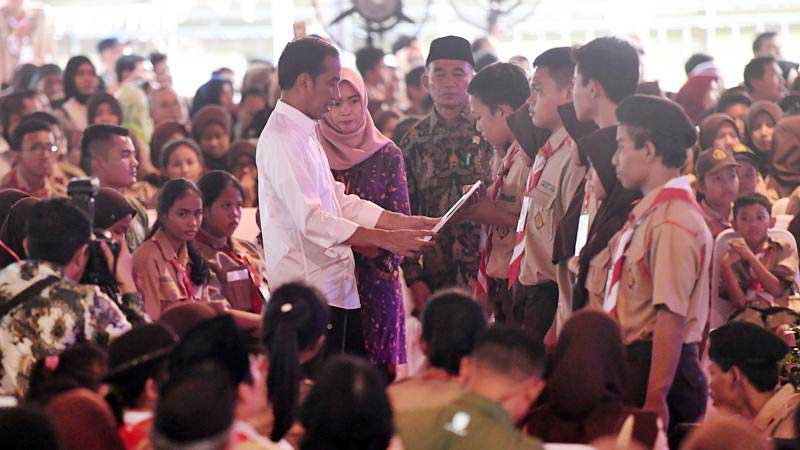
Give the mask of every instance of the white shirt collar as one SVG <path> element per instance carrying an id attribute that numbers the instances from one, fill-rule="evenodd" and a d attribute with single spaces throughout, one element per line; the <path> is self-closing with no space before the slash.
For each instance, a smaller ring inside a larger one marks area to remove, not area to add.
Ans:
<path id="1" fill-rule="evenodd" d="M 284 115 L 299 129 L 304 131 L 310 134 L 314 132 L 317 122 L 309 117 L 298 109 L 279 99 L 273 113 L 276 113 Z"/>

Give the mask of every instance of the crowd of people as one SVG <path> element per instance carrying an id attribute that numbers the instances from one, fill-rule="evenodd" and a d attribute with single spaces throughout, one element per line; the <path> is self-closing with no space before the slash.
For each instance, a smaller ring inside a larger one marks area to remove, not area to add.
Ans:
<path id="1" fill-rule="evenodd" d="M 488 38 L 438 37 L 425 52 L 416 39 L 401 38 L 388 54 L 372 46 L 356 51 L 356 67 L 341 67 L 340 52 L 324 37 L 300 37 L 287 44 L 276 65 L 256 60 L 238 84 L 232 69 L 220 68 L 187 100 L 174 91 L 167 54 L 130 54 L 115 37 L 100 41 L 96 57 L 74 55 L 65 66 L 21 64 L 9 75 L 0 102 L 0 393 L 10 406 L 0 409 L 0 441 L 5 449 L 538 449 L 547 443 L 585 444 L 600 448 L 747 449 L 800 448 L 798 315 L 797 311 L 800 214 L 800 83 L 797 64 L 784 59 L 776 32 L 757 36 L 740 86 L 723 80 L 711 54 L 693 54 L 686 62 L 687 81 L 678 92 L 663 92 L 655 80 L 641 80 L 643 48 L 613 36 L 500 62 Z M 261 233 L 252 243 L 238 235 L 243 210 L 255 207 Z M 441 229 L 439 219 L 479 180 L 482 185 Z"/>

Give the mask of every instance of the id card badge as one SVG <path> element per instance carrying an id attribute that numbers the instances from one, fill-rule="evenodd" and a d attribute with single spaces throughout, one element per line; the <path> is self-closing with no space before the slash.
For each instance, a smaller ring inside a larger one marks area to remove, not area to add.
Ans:
<path id="1" fill-rule="evenodd" d="M 586 244 L 588 240 L 589 226 L 589 213 L 585 213 L 580 215 L 577 232 L 576 238 L 575 249 L 574 255 L 579 255 L 582 249 Z"/>

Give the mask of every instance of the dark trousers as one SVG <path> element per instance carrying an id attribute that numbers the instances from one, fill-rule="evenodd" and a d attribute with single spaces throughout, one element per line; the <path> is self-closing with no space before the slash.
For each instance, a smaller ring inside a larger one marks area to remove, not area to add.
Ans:
<path id="1" fill-rule="evenodd" d="M 670 422 L 667 432 L 670 449 L 678 449 L 689 428 L 688 425 L 696 423 L 704 416 L 707 404 L 708 390 L 705 376 L 700 366 L 697 344 L 687 344 L 682 347 L 680 359 L 672 385 L 668 393 L 667 401 L 670 417 Z M 645 403 L 652 356 L 652 341 L 638 341 L 627 346 L 627 356 L 628 364 L 626 402 L 631 406 L 642 408 Z"/>
<path id="2" fill-rule="evenodd" d="M 541 284 L 526 287 L 518 282 L 513 286 L 513 323 L 520 326 L 527 331 L 535 338 L 543 341 L 545 336 L 553 322 L 557 310 L 559 293 L 557 283 L 551 280 Z"/>
<path id="3" fill-rule="evenodd" d="M 330 307 L 330 323 L 329 330 L 326 341 L 326 356 L 344 353 L 366 357 L 366 355 L 362 324 L 361 313 L 361 309 L 345 309 L 334 307 Z"/>
<path id="4" fill-rule="evenodd" d="M 504 279 L 490 279 L 489 296 L 489 303 L 495 318 L 495 322 L 503 324 L 508 324 L 512 323 L 513 311 L 513 301 L 512 290 L 508 286 L 508 280 Z"/>

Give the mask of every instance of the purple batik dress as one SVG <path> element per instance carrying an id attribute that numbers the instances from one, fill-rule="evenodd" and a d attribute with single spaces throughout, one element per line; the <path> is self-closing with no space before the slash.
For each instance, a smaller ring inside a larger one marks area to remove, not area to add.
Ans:
<path id="1" fill-rule="evenodd" d="M 402 288 L 399 279 L 399 268 L 402 258 L 380 249 L 378 257 L 370 258 L 355 251 L 356 274 L 361 305 L 365 345 L 370 362 L 375 364 L 390 365 L 406 363 L 405 333 L 405 323 Z M 405 214 L 410 214 L 410 207 L 403 156 L 401 150 L 391 142 L 363 162 L 346 170 L 333 170 L 334 178 L 345 185 L 347 194 L 354 194 L 362 199 L 370 201 L 389 211 Z"/>

